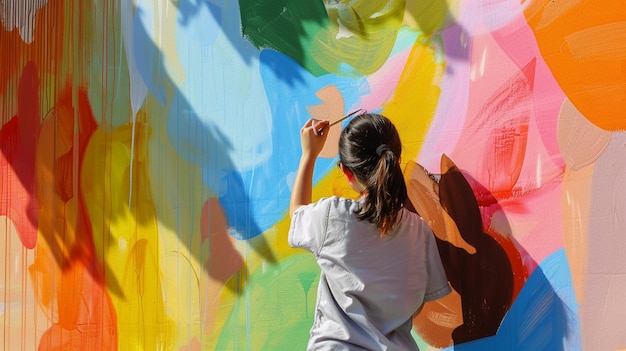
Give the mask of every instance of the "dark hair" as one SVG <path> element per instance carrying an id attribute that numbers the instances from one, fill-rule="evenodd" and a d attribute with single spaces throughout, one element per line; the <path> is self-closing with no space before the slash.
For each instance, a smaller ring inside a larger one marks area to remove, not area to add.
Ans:
<path id="1" fill-rule="evenodd" d="M 394 125 L 387 117 L 377 114 L 363 114 L 353 118 L 342 131 L 339 140 L 339 154 L 340 162 L 355 176 L 356 180 L 364 186 L 367 193 L 365 200 L 357 214 L 359 220 L 368 220 L 379 228 L 381 235 L 389 234 L 395 224 L 407 198 L 407 190 L 403 174 L 399 163 L 402 147 L 398 132 Z"/>

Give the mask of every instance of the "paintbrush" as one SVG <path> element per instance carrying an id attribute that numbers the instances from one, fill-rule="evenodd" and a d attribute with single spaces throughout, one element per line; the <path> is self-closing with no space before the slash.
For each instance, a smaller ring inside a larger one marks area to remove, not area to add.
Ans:
<path id="1" fill-rule="evenodd" d="M 360 113 L 364 113 L 363 109 L 358 109 L 336 120 L 331 123 L 326 127 L 324 127 L 318 130 L 314 128 L 314 131 L 316 135 L 323 133 L 324 129 L 332 127 L 334 125 L 339 123 L 348 118 Z"/>

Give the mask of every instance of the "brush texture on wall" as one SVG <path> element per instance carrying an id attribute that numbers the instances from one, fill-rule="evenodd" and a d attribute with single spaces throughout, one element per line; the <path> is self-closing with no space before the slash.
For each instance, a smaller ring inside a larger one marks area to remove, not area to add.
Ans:
<path id="1" fill-rule="evenodd" d="M 319 270 L 312 257 L 287 245 L 289 196 L 300 153 L 299 129 L 309 117 L 332 120 L 358 108 L 387 115 L 397 124 L 404 146 L 402 158 L 413 206 L 432 226 L 454 293 L 428 305 L 414 321 L 414 336 L 422 349 L 487 350 L 613 350 L 626 348 L 625 318 L 626 262 L 623 257 L 626 246 L 626 14 L 622 0 L 396 0 L 383 2 L 363 0 L 99 0 L 5 0 L 0 3 L 0 293 L 0 349 L 13 350 L 303 350 L 312 323 Z M 356 196 L 335 166 L 339 128 L 333 130 L 314 174 L 314 198 L 333 195 Z"/>

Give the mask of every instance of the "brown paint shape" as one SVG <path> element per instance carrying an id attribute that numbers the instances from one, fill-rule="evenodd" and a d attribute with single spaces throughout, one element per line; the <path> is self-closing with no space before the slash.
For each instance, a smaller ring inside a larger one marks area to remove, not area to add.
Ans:
<path id="1" fill-rule="evenodd" d="M 440 253 L 445 270 L 451 285 L 461 296 L 463 323 L 453 331 L 452 336 L 455 344 L 475 340 L 489 336 L 495 335 L 512 302 L 514 282 L 511 263 L 504 249 L 489 235 L 484 232 L 481 216 L 475 196 L 468 182 L 452 160 L 443 154 L 441 161 L 441 179 L 439 185 L 439 194 L 442 206 L 455 222 L 462 236 L 466 242 L 476 248 L 476 253 L 472 255 L 445 241 L 437 240 Z"/>
<path id="2" fill-rule="evenodd" d="M 506 312 L 528 276 L 519 252 L 511 240 L 496 233 L 485 233 L 477 201 L 470 185 L 457 167 L 447 156 L 443 154 L 441 162 L 442 173 L 440 184 L 434 181 L 422 166 L 413 162 L 408 162 L 406 174 L 410 201 L 408 205 L 417 211 L 429 224 L 435 233 L 446 272 L 454 290 L 452 294 L 433 303 L 426 303 L 419 315 L 414 318 L 413 323 L 420 336 L 432 346 L 444 347 L 481 338 L 495 334 Z"/>

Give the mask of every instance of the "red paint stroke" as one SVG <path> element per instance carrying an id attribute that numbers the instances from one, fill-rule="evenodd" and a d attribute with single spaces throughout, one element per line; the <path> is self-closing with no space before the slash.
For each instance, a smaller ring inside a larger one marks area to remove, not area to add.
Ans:
<path id="1" fill-rule="evenodd" d="M 501 85 L 486 101 L 469 123 L 458 144 L 457 153 L 466 154 L 468 145 L 472 149 L 483 147 L 472 161 L 477 163 L 475 173 L 481 183 L 485 184 L 487 192 L 483 193 L 480 186 L 473 187 L 480 205 L 485 206 L 491 205 L 500 200 L 512 198 L 520 190 L 515 188 L 521 173 L 526 151 L 530 117 L 533 111 L 532 95 L 536 62 L 534 57 L 524 68 Z"/>
<path id="2" fill-rule="evenodd" d="M 25 65 L 20 80 L 18 90 L 18 112 L 0 131 L 0 215 L 4 215 L 12 220 L 16 228 L 19 239 L 26 248 L 31 249 L 35 248 L 37 237 L 37 228 L 39 205 L 35 196 L 36 191 L 35 174 L 35 152 L 40 128 L 38 71 L 34 63 L 30 61 Z"/>
<path id="3" fill-rule="evenodd" d="M 531 163 L 524 172 L 525 161 L 536 161 L 532 157 L 528 158 L 530 122 L 534 112 L 533 90 L 535 81 L 536 60 L 534 56 L 522 69 L 503 82 L 485 101 L 469 122 L 452 157 L 466 162 L 462 166 L 467 180 L 471 186 L 476 198 L 485 226 L 484 230 L 498 240 L 503 240 L 504 233 L 496 233 L 490 225 L 493 215 L 504 208 L 516 211 L 524 211 L 526 207 L 524 197 L 537 195 L 551 188 L 549 185 L 558 183 L 560 176 L 559 171 L 544 170 L 541 175 L 545 186 L 538 188 L 535 183 L 530 184 L 535 176 L 537 166 Z M 512 261 L 518 261 L 525 250 L 503 241 L 502 245 Z M 526 263 L 523 278 L 534 268 L 534 263 L 530 260 Z M 516 279 L 516 292 L 522 283 Z M 530 152 L 536 149 L 532 146 Z M 468 159 L 468 154 L 474 155 Z"/>

